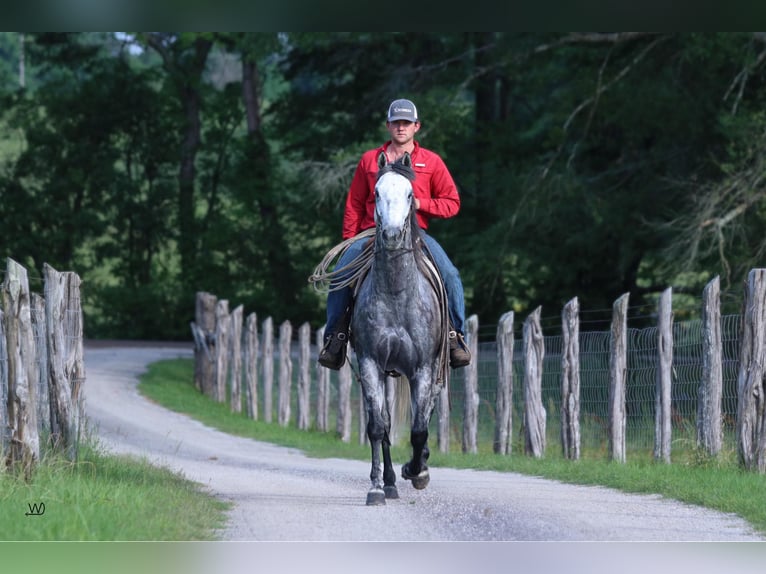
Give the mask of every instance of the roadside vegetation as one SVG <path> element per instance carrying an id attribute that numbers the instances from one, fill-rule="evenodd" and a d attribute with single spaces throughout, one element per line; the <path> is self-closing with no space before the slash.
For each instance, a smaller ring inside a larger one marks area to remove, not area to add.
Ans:
<path id="1" fill-rule="evenodd" d="M 217 528 L 223 527 L 227 505 L 202 490 L 200 486 L 170 471 L 130 457 L 105 455 L 95 445 L 83 445 L 77 462 L 71 462 L 57 456 L 44 458 L 28 481 L 10 471 L 0 473 L 0 540 L 7 541 L 188 541 L 215 540 Z"/>
<path id="2" fill-rule="evenodd" d="M 690 448 L 674 451 L 672 464 L 655 463 L 649 453 L 631 452 L 628 462 L 624 464 L 610 462 L 599 452 L 584 452 L 580 461 L 566 461 L 555 448 L 549 448 L 542 460 L 522 455 L 518 444 L 514 444 L 512 456 L 498 456 L 491 451 L 491 444 L 479 445 L 479 454 L 462 454 L 459 444 L 452 444 L 450 454 L 443 454 L 433 447 L 430 460 L 433 468 L 444 467 L 515 472 L 577 484 L 606 486 L 632 493 L 657 494 L 684 502 L 738 515 L 748 521 L 759 532 L 766 533 L 766 476 L 739 469 L 734 453 L 726 453 L 717 459 L 711 459 Z M 153 363 L 142 377 L 139 389 L 144 395 L 169 409 L 187 414 L 205 424 L 225 432 L 262 441 L 299 449 L 309 456 L 321 458 L 333 457 L 369 461 L 369 446 L 359 445 L 358 434 L 353 435 L 350 443 L 342 443 L 334 432 L 302 431 L 293 424 L 286 427 L 249 419 L 243 414 L 232 413 L 227 404 L 215 402 L 196 390 L 193 383 L 193 362 L 187 358 Z M 409 446 L 403 441 L 392 447 L 392 458 L 400 463 L 409 455 Z"/>

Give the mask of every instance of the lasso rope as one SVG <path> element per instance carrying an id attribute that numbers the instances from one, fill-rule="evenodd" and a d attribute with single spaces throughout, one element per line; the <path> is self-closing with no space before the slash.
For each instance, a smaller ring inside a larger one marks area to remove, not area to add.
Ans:
<path id="1" fill-rule="evenodd" d="M 341 256 L 351 244 L 361 239 L 374 236 L 376 228 L 371 228 L 361 232 L 355 236 L 345 240 L 330 249 L 309 277 L 308 282 L 312 283 L 315 290 L 324 293 L 340 290 L 354 283 L 357 279 L 368 271 L 371 266 L 374 253 L 373 242 L 369 242 L 363 249 L 359 256 L 343 267 L 328 271 L 333 262 Z"/>

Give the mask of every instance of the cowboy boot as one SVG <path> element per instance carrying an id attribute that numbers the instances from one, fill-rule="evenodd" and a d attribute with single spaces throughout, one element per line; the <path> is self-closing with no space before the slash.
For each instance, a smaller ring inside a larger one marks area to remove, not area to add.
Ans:
<path id="1" fill-rule="evenodd" d="M 452 330 L 449 333 L 450 368 L 459 368 L 467 366 L 471 361 L 471 355 L 465 342 L 462 334 Z"/>
<path id="2" fill-rule="evenodd" d="M 319 354 L 318 361 L 324 367 L 334 370 L 339 370 L 345 363 L 347 354 L 348 334 L 348 329 L 350 321 L 351 309 L 349 306 L 344 312 L 338 323 L 337 331 L 326 333 L 324 337 L 324 344 Z"/>
<path id="3" fill-rule="evenodd" d="M 340 370 L 346 360 L 348 338 L 345 332 L 340 331 L 337 333 L 329 333 L 324 336 L 324 344 L 319 354 L 318 361 L 324 367 L 335 370 Z"/>

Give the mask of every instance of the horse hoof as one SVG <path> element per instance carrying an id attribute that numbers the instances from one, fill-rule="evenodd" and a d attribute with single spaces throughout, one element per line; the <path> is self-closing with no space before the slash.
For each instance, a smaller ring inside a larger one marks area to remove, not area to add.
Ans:
<path id="1" fill-rule="evenodd" d="M 425 489 L 428 485 L 430 481 L 430 476 L 428 470 L 423 470 L 418 476 L 411 479 L 414 488 L 420 490 Z"/>
<path id="2" fill-rule="evenodd" d="M 397 487 L 393 485 L 389 486 L 384 486 L 384 491 L 386 500 L 387 499 L 398 499 L 399 497 Z"/>
<path id="3" fill-rule="evenodd" d="M 414 488 L 421 490 L 426 488 L 430 481 L 429 469 L 425 468 L 417 475 L 412 475 L 409 470 L 409 463 L 405 463 L 402 467 L 402 477 L 406 480 L 411 480 Z"/>
<path id="4" fill-rule="evenodd" d="M 366 505 L 371 506 L 386 505 L 386 495 L 384 491 L 380 489 L 372 489 L 367 493 Z"/>

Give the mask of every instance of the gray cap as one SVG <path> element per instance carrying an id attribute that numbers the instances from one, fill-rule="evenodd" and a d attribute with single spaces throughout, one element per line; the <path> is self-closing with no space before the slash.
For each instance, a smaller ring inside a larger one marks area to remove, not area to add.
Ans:
<path id="1" fill-rule="evenodd" d="M 412 101 L 405 99 L 397 99 L 392 102 L 389 107 L 387 117 L 387 121 L 390 122 L 400 120 L 415 122 L 419 121 L 416 105 Z"/>

